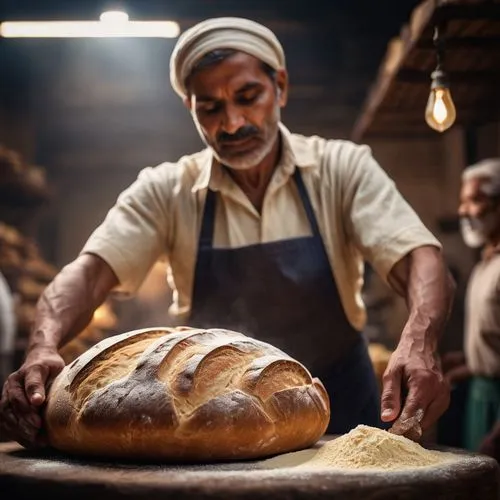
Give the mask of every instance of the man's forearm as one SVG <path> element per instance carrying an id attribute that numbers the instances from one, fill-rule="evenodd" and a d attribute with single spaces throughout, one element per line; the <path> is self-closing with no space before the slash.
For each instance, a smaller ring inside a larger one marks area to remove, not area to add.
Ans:
<path id="1" fill-rule="evenodd" d="M 28 350 L 39 347 L 56 348 L 61 347 L 84 329 L 89 323 L 95 310 L 106 298 L 111 289 L 119 282 L 109 266 L 101 259 L 93 255 L 82 255 L 68 265 L 64 267 L 42 294 L 38 302 L 35 322 L 30 337 Z"/>
<path id="2" fill-rule="evenodd" d="M 398 263 L 391 272 L 389 279 L 391 286 L 406 299 L 409 313 L 408 320 L 402 333 L 402 340 L 410 340 L 416 349 L 421 350 L 429 349 L 434 352 L 436 350 L 439 337 L 448 319 L 454 296 L 455 284 L 445 265 L 443 258 L 439 249 L 429 246 L 425 246 L 416 249 Z"/>
<path id="3" fill-rule="evenodd" d="M 416 249 L 394 266 L 389 278 L 390 285 L 406 299 L 409 315 L 398 345 L 391 358 L 384 376 L 384 386 L 381 398 L 382 402 L 382 419 L 387 422 L 399 419 L 392 427 L 399 430 L 398 421 L 405 422 L 413 417 L 418 423 L 421 431 L 428 429 L 443 413 L 449 405 L 450 395 L 449 385 L 442 375 L 436 355 L 438 341 L 449 315 L 454 293 L 454 284 L 446 268 L 440 251 L 436 248 L 428 246 Z M 407 393 L 403 398 L 402 385 L 406 388 Z"/>

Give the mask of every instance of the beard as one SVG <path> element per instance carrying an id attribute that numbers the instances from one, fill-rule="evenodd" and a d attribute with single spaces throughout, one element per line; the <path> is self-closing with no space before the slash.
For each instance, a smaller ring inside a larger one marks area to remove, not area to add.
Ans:
<path id="1" fill-rule="evenodd" d="M 460 220 L 460 226 L 462 237 L 466 245 L 472 248 L 478 248 L 487 243 L 489 238 L 494 231 L 498 223 L 497 216 L 495 212 L 489 212 L 480 217 L 462 217 Z"/>
<path id="2" fill-rule="evenodd" d="M 235 170 L 246 170 L 254 167 L 264 160 L 265 157 L 271 152 L 278 134 L 281 111 L 280 107 L 277 103 L 272 114 L 260 129 L 252 125 L 245 125 L 233 134 L 220 133 L 215 141 L 211 141 L 203 131 L 201 126 L 194 112 L 192 116 L 199 134 L 205 144 L 212 152 L 214 156 L 222 165 Z M 241 141 L 249 139 L 249 148 L 238 151 L 231 151 L 231 144 L 237 141 Z M 252 143 L 256 144 L 250 147 Z"/>
<path id="3" fill-rule="evenodd" d="M 475 227 L 475 224 L 468 218 L 460 218 L 460 228 L 462 237 L 466 245 L 471 248 L 478 248 L 482 246 L 485 242 L 485 238 L 483 232 L 479 228 Z"/>

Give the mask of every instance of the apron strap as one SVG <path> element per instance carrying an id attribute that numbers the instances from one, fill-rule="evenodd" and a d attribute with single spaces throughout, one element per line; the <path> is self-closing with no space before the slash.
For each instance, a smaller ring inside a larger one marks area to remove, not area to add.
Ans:
<path id="1" fill-rule="evenodd" d="M 205 204 L 204 211 L 202 219 L 202 224 L 200 232 L 199 249 L 211 249 L 213 246 L 213 238 L 215 222 L 216 197 L 216 193 L 209 189 L 207 191 Z"/>
<path id="2" fill-rule="evenodd" d="M 322 239 L 318 224 L 314 212 L 313 208 L 301 175 L 300 171 L 298 167 L 296 167 L 293 176 L 295 182 L 309 222 L 312 232 L 314 237 L 318 237 Z"/>

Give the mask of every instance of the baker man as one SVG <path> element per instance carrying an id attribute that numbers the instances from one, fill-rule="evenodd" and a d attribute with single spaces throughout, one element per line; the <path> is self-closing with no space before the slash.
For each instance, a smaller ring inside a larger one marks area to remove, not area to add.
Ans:
<path id="1" fill-rule="evenodd" d="M 462 185 L 459 212 L 463 237 L 466 244 L 474 248 L 481 248 L 481 258 L 474 268 L 468 283 L 466 301 L 466 325 L 464 351 L 448 353 L 443 360 L 446 376 L 452 384 L 470 378 L 465 424 L 464 447 L 473 451 L 484 451 L 500 460 L 500 158 L 490 158 L 470 166 L 462 173 Z"/>
<path id="2" fill-rule="evenodd" d="M 283 49 L 275 35 L 263 25 L 242 18 L 219 18 L 206 20 L 182 34 L 171 56 L 171 84 L 186 106 L 207 149 L 176 161 L 143 170 L 136 181 L 121 194 L 105 219 L 87 241 L 79 256 L 62 270 L 41 296 L 25 362 L 7 381 L 3 394 L 3 423 L 6 433 L 29 445 L 37 442 L 42 424 L 40 416 L 49 381 L 64 367 L 57 349 L 87 324 L 93 312 L 113 290 L 133 294 L 161 253 L 168 255 L 170 284 L 174 291 L 171 313 L 190 326 L 231 328 L 271 343 L 304 363 L 327 387 L 332 403 L 332 418 L 329 432 L 343 433 L 360 423 L 374 426 L 423 413 L 422 428 L 430 426 L 448 406 L 448 387 L 435 361 L 436 344 L 448 314 L 453 293 L 437 239 L 425 227 L 372 156 L 368 147 L 337 140 L 291 134 L 280 121 L 280 110 L 286 105 L 289 86 Z M 363 259 L 367 261 L 408 303 L 409 317 L 385 376 L 382 406 L 365 343 L 360 333 L 366 318 L 361 296 Z M 402 387 L 408 390 L 403 408 Z"/>

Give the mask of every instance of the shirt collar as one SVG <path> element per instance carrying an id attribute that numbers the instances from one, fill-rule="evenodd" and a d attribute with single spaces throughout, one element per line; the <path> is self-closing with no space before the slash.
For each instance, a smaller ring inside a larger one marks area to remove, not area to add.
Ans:
<path id="1" fill-rule="evenodd" d="M 293 175 L 296 167 L 302 168 L 311 167 L 315 165 L 312 152 L 303 142 L 297 141 L 287 128 L 280 122 L 279 127 L 282 140 L 282 154 L 278 166 L 287 176 Z M 219 190 L 225 178 L 223 170 L 220 164 L 213 156 L 212 152 L 207 148 L 200 159 L 200 172 L 192 188 L 192 193 L 205 189 L 209 187 L 215 191 Z"/>
<path id="2" fill-rule="evenodd" d="M 500 245 L 486 245 L 481 251 L 481 256 L 482 260 L 487 261 L 491 260 L 494 256 L 500 255 Z"/>

